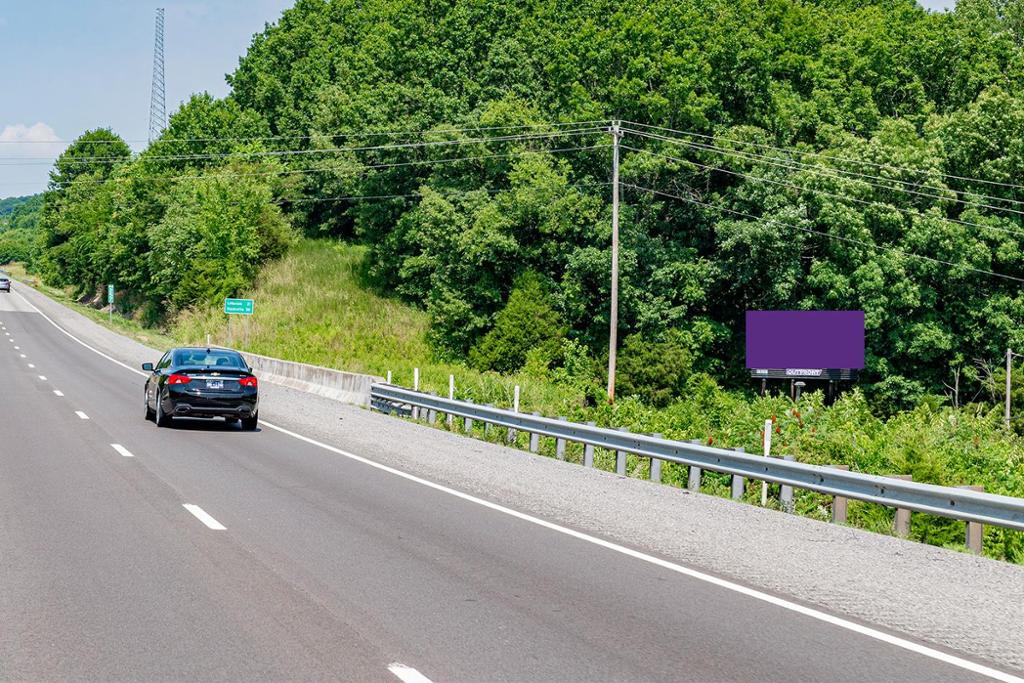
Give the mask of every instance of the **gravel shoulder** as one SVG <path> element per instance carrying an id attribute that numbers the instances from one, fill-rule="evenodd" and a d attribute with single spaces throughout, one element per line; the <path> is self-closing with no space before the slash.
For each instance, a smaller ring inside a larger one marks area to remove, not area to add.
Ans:
<path id="1" fill-rule="evenodd" d="M 786 514 L 581 467 L 433 429 L 271 383 L 262 384 L 261 416 L 270 422 L 423 478 L 702 570 L 1013 669 L 1024 670 L 1024 567 Z M 109 330 L 19 282 L 14 288 L 68 332 L 133 368 L 146 361 L 156 361 L 162 353 Z"/>

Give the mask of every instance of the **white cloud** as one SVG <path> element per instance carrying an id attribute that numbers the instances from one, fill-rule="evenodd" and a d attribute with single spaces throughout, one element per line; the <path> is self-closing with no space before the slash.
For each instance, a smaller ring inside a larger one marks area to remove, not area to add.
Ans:
<path id="1" fill-rule="evenodd" d="M 42 122 L 33 125 L 17 124 L 9 124 L 0 129 L 0 157 L 7 159 L 0 168 L 0 197 L 23 195 L 38 192 L 45 188 L 48 171 L 53 161 L 65 147 L 52 127 Z"/>
<path id="2" fill-rule="evenodd" d="M 23 124 L 7 124 L 0 132 L 0 145 L 4 157 L 30 157 L 34 159 L 52 159 L 59 155 L 64 147 L 54 129 L 42 121 L 30 126 Z"/>
<path id="3" fill-rule="evenodd" d="M 42 122 L 39 122 L 31 126 L 27 126 L 23 124 L 7 124 L 0 133 L 0 142 L 57 142 L 59 139 L 55 131 L 48 125 Z"/>

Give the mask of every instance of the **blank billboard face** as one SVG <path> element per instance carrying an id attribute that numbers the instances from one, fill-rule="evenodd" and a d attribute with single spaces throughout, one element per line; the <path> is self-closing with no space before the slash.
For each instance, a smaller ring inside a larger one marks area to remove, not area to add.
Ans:
<path id="1" fill-rule="evenodd" d="M 864 311 L 747 311 L 746 316 L 746 365 L 747 369 L 771 368 L 864 369 Z"/>

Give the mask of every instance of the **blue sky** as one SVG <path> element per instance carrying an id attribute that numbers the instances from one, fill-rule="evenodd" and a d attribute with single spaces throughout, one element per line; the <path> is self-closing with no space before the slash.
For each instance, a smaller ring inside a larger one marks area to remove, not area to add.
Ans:
<path id="1" fill-rule="evenodd" d="M 166 7 L 166 43 L 165 50 L 168 114 L 193 92 L 207 91 L 221 97 L 229 91 L 223 77 L 234 69 L 253 37 L 295 0 L 14 0 L 0 3 L 0 143 L 0 197 L 29 194 L 44 190 L 50 163 L 65 145 L 55 141 L 72 139 L 87 129 L 106 125 L 130 141 L 142 141 L 147 138 L 155 7 Z M 924 5 L 932 9 L 951 7 L 954 0 L 923 0 Z M 11 159 L 32 156 L 40 162 L 26 165 Z M 8 144 L 19 139 L 37 141 L 29 144 Z"/>
<path id="2" fill-rule="evenodd" d="M 0 141 L 72 139 L 88 128 L 108 125 L 128 140 L 143 140 L 147 137 L 155 11 L 158 6 L 165 7 L 167 105 L 169 114 L 193 92 L 207 91 L 222 97 L 228 90 L 223 75 L 233 71 L 255 33 L 262 31 L 266 22 L 274 22 L 295 0 L 35 0 L 0 2 Z M 11 165 L 11 157 L 43 157 L 40 161 L 50 161 L 63 144 L 0 144 L 0 188 L 0 197 L 35 193 L 44 189 L 49 165 Z"/>

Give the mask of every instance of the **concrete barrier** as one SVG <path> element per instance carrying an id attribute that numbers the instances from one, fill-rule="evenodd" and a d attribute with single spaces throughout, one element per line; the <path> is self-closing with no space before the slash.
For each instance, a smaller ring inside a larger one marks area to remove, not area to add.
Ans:
<path id="1" fill-rule="evenodd" d="M 369 405 L 371 385 L 375 382 L 381 382 L 383 378 L 369 375 L 347 372 L 315 365 L 288 361 L 246 352 L 241 352 L 260 379 L 348 403 L 360 405 Z"/>

